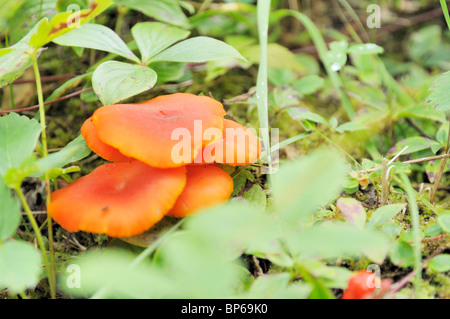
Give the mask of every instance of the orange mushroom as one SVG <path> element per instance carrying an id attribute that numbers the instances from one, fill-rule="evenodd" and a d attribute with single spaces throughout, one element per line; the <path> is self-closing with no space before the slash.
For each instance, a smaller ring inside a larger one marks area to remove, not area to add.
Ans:
<path id="1" fill-rule="evenodd" d="M 186 183 L 186 171 L 185 167 L 162 169 L 151 167 L 138 161 L 117 163 L 110 163 L 102 165 L 89 174 L 77 180 L 68 186 L 52 193 L 48 212 L 53 219 L 69 232 L 83 231 L 106 234 L 112 237 L 127 237 L 142 233 L 150 228 L 161 219 L 172 207 L 181 193 Z"/>
<path id="2" fill-rule="evenodd" d="M 192 163 L 199 150 L 203 147 L 220 139 L 223 126 L 223 118 L 225 112 L 221 103 L 209 97 L 203 96 L 197 96 L 185 93 L 176 93 L 168 95 L 160 96 L 146 102 L 135 104 L 121 104 L 104 106 L 96 110 L 93 115 L 93 123 L 100 140 L 112 147 L 118 149 L 120 153 L 139 160 L 151 166 L 163 168 L 176 167 Z M 209 139 L 204 137 L 205 130 L 214 129 L 221 133 Z M 182 144 L 182 155 L 178 150 Z"/>
<path id="3" fill-rule="evenodd" d="M 184 217 L 192 214 L 201 209 L 214 205 L 222 203 L 227 201 L 231 195 L 233 190 L 233 180 L 227 173 L 218 167 L 213 165 L 189 165 L 186 172 L 187 176 L 186 186 L 173 207 L 167 214 L 168 216 L 177 217 Z"/>
<path id="4" fill-rule="evenodd" d="M 88 147 L 98 155 L 104 159 L 113 162 L 125 162 L 133 160 L 130 157 L 123 155 L 120 151 L 115 148 L 108 145 L 101 141 L 97 133 L 94 125 L 92 121 L 92 117 L 89 117 L 84 123 L 81 128 L 81 134 L 84 138 Z"/>
<path id="5" fill-rule="evenodd" d="M 245 165 L 257 161 L 261 153 L 261 146 L 259 141 L 255 134 L 249 129 L 232 120 L 224 119 L 223 133 L 221 139 L 215 143 L 210 144 L 204 147 L 197 155 L 194 161 L 196 163 L 221 163 L 235 166 L 240 165 Z"/>

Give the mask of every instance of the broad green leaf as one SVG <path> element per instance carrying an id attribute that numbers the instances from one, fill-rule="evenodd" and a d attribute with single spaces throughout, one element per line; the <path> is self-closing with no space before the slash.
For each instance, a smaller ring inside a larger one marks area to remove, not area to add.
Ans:
<path id="1" fill-rule="evenodd" d="M 238 298 L 253 299 L 304 299 L 308 297 L 311 291 L 311 287 L 307 284 L 296 282 L 298 283 L 290 283 L 291 279 L 291 274 L 287 273 L 280 273 L 271 275 L 259 277 L 254 281 L 248 291 L 247 291 Z"/>
<path id="2" fill-rule="evenodd" d="M 9 48 L 0 49 L 0 88 L 3 87 L 12 82 L 22 75 L 25 70 L 29 68 L 32 64 L 32 60 L 30 54 L 34 49 L 30 46 L 24 43 L 17 43 L 17 44 Z"/>
<path id="3" fill-rule="evenodd" d="M 241 170 L 233 179 L 234 187 L 232 195 L 233 196 L 237 195 L 244 187 L 246 184 L 247 180 L 254 181 L 255 177 L 254 176 L 250 171 L 246 170 Z"/>
<path id="4" fill-rule="evenodd" d="M 450 254 L 441 254 L 437 256 L 436 256 L 429 262 L 427 266 L 431 269 L 436 272 L 446 272 L 450 271 Z"/>
<path id="5" fill-rule="evenodd" d="M 313 226 L 305 230 L 293 233 L 286 238 L 291 252 L 298 256 L 308 257 L 324 258 L 352 256 L 356 256 L 362 254 L 365 250 L 387 251 L 388 247 L 388 243 L 384 235 L 375 231 L 367 229 L 359 229 L 353 226 L 346 224 L 337 224 L 327 223 Z"/>
<path id="6" fill-rule="evenodd" d="M 69 11 L 60 13 L 54 16 L 50 20 L 47 18 L 43 18 L 38 24 L 36 31 L 36 33 L 31 36 L 29 44 L 37 49 L 45 45 L 54 39 L 68 32 L 73 30 L 103 12 L 112 4 L 112 0 L 93 0 L 90 4 L 90 8 L 74 12 Z"/>
<path id="7" fill-rule="evenodd" d="M 324 63 L 326 63 L 332 71 L 338 71 L 346 64 L 347 60 L 347 52 L 348 43 L 344 41 L 335 42 L 337 41 L 335 41 L 330 43 L 330 50 L 325 53 L 324 59 Z"/>
<path id="8" fill-rule="evenodd" d="M 248 276 L 248 272 L 242 272 L 242 268 L 237 267 L 234 259 L 230 260 L 228 255 L 222 249 L 218 249 L 212 237 L 208 238 L 196 231 L 189 231 L 176 232 L 164 241 L 155 253 L 154 260 L 164 271 L 174 284 L 176 283 L 178 291 L 184 298 L 223 298 L 231 295 L 244 277 Z"/>
<path id="9" fill-rule="evenodd" d="M 157 74 L 149 67 L 114 61 L 108 61 L 101 64 L 94 72 L 92 79 L 93 87 L 94 91 L 104 105 L 108 105 L 113 104 L 148 90 L 152 88 L 155 84 L 157 79 Z"/>
<path id="10" fill-rule="evenodd" d="M 176 62 L 156 62 L 151 64 L 151 68 L 156 72 L 158 76 L 157 80 L 157 84 L 167 83 L 168 82 L 172 82 L 180 80 L 184 76 L 186 69 L 186 63 Z"/>
<path id="11" fill-rule="evenodd" d="M 206 239 L 219 251 L 225 256 L 238 257 L 252 241 L 261 241 L 264 236 L 267 229 L 272 222 L 268 215 L 255 207 L 242 202 L 231 202 L 200 212 L 195 215 L 187 217 L 184 222 L 185 228 L 194 232 L 206 240 Z"/>
<path id="12" fill-rule="evenodd" d="M 11 193 L 11 191 L 6 185 L 0 177 L 0 242 L 5 240 L 12 236 L 19 225 L 20 221 L 20 210 L 18 201 Z"/>
<path id="13" fill-rule="evenodd" d="M 197 37 L 191 38 L 178 43 L 154 56 L 151 60 L 151 62 L 160 61 L 187 62 L 194 62 L 198 63 L 223 58 L 229 58 L 231 57 L 239 59 L 244 59 L 238 51 L 224 42 L 211 38 L 203 36 L 199 36 Z"/>
<path id="14" fill-rule="evenodd" d="M 22 292 L 28 288 L 34 288 L 40 278 L 41 268 L 41 254 L 34 248 L 32 244 L 20 241 L 11 240 L 0 245 L 0 289 L 8 288 L 8 290 L 14 293 Z"/>
<path id="15" fill-rule="evenodd" d="M 35 120 L 30 119 L 25 116 L 20 116 L 15 113 L 10 113 L 9 115 L 0 117 L 0 176 L 4 175 L 9 168 L 20 166 L 33 152 L 35 148 L 42 129 L 41 125 Z"/>
<path id="16" fill-rule="evenodd" d="M 269 43 L 267 46 L 267 63 L 268 67 L 276 69 L 282 69 L 286 68 L 297 71 L 302 73 L 306 73 L 307 69 L 304 65 L 297 61 L 296 55 L 292 53 L 289 49 L 277 43 Z M 254 64 L 259 64 L 260 60 L 260 45 L 252 45 L 239 50 L 245 58 L 249 61 Z"/>
<path id="17" fill-rule="evenodd" d="M 346 198 L 341 197 L 337 201 L 336 205 L 341 211 L 346 219 L 351 223 L 360 228 L 364 228 L 366 221 L 366 212 L 364 208 L 361 203 L 357 200 L 353 198 Z"/>
<path id="18" fill-rule="evenodd" d="M 335 130 L 341 133 L 348 131 L 352 132 L 354 131 L 367 129 L 368 127 L 365 125 L 361 123 L 357 122 L 347 122 L 340 125 Z"/>
<path id="19" fill-rule="evenodd" d="M 437 220 L 439 224 L 444 231 L 448 233 L 450 233 L 450 214 L 445 214 L 438 216 Z"/>
<path id="20" fill-rule="evenodd" d="M 273 185 L 272 189 L 273 199 L 276 210 L 287 223 L 293 227 L 297 227 L 301 221 L 305 221 L 322 205 L 326 204 L 330 201 L 338 196 L 345 178 L 345 172 L 346 168 L 344 160 L 336 152 L 329 150 L 319 150 L 297 161 L 293 161 L 281 166 L 277 173 L 273 175 Z"/>
<path id="21" fill-rule="evenodd" d="M 315 92 L 323 86 L 325 82 L 325 80 L 317 75 L 313 74 L 312 75 L 308 75 L 300 79 L 293 82 L 292 86 L 297 89 L 299 90 L 302 95 L 306 95 L 311 94 Z"/>
<path id="22" fill-rule="evenodd" d="M 379 208 L 373 212 L 368 222 L 368 226 L 371 227 L 377 227 L 383 224 L 388 221 L 400 212 L 405 206 L 405 204 L 392 204 L 390 205 L 386 205 Z"/>
<path id="23" fill-rule="evenodd" d="M 428 96 L 427 100 L 432 107 L 437 110 L 446 112 L 446 111 L 450 110 L 450 72 L 446 72 L 440 77 L 436 80 L 431 88 L 432 93 Z"/>
<path id="24" fill-rule="evenodd" d="M 435 224 L 426 228 L 424 232 L 424 235 L 428 237 L 432 237 L 440 235 L 442 233 L 442 229 L 440 225 L 439 224 Z"/>
<path id="25" fill-rule="evenodd" d="M 440 168 L 441 162 L 441 160 L 438 160 L 434 161 L 429 161 L 425 167 L 425 170 L 430 183 L 434 183 L 437 175 Z M 444 172 L 446 172 L 450 170 L 450 162 L 448 161 L 447 160 L 444 170 Z"/>
<path id="26" fill-rule="evenodd" d="M 91 151 L 86 144 L 84 138 L 80 135 L 69 143 L 63 148 L 59 151 L 51 154 L 44 158 L 42 158 L 36 161 L 36 164 L 39 171 L 33 175 L 39 176 L 52 169 L 57 168 L 61 168 L 70 163 L 78 161 L 84 158 L 89 155 Z"/>
<path id="27" fill-rule="evenodd" d="M 406 242 L 404 241 L 397 241 L 393 247 L 392 247 L 389 255 L 392 263 L 398 266 L 403 267 L 409 267 L 413 265 L 414 263 L 414 250 L 412 246 Z"/>
<path id="28" fill-rule="evenodd" d="M 351 44 L 347 50 L 348 53 L 351 54 L 359 55 L 364 54 L 381 54 L 385 51 L 384 50 L 383 48 L 375 44 L 371 43 L 367 43 L 363 44 Z"/>
<path id="29" fill-rule="evenodd" d="M 291 107 L 286 109 L 286 111 L 293 119 L 298 121 L 307 120 L 325 125 L 325 126 L 329 126 L 329 123 L 321 116 L 306 109 L 299 107 Z"/>
<path id="30" fill-rule="evenodd" d="M 404 147 L 409 146 L 402 154 L 403 155 L 409 154 L 428 149 L 435 147 L 439 147 L 441 144 L 437 142 L 427 138 L 420 136 L 415 136 L 404 139 L 400 141 L 393 147 L 389 150 L 388 154 L 396 154 L 401 151 Z"/>
<path id="31" fill-rule="evenodd" d="M 250 189 L 244 192 L 242 196 L 252 205 L 256 207 L 260 208 L 264 210 L 265 209 L 267 204 L 267 200 L 266 195 L 260 185 L 256 184 L 254 184 Z"/>
<path id="32" fill-rule="evenodd" d="M 133 36 L 139 48 L 143 63 L 145 64 L 149 63 L 151 58 L 162 51 L 169 47 L 173 44 L 188 37 L 190 32 L 176 27 L 170 26 L 157 22 L 143 22 L 135 25 L 131 30 Z"/>
<path id="33" fill-rule="evenodd" d="M 170 281 L 162 270 L 155 266 L 146 262 L 131 267 L 135 256 L 128 251 L 115 249 L 110 249 L 102 251 L 94 249 L 69 262 L 67 271 L 64 275 L 59 277 L 59 287 L 68 293 L 77 296 L 93 295 L 101 288 L 104 292 L 103 298 L 155 298 L 170 297 L 174 298 L 179 297 L 176 287 L 176 282 Z"/>
<path id="34" fill-rule="evenodd" d="M 52 41 L 59 45 L 80 47 L 87 48 L 109 52 L 129 59 L 139 64 L 140 62 L 139 58 L 135 55 L 115 32 L 109 28 L 99 24 L 85 24 L 77 28 L 73 29 L 72 31 L 56 38 Z"/>
<path id="35" fill-rule="evenodd" d="M 178 0 L 115 0 L 115 5 L 122 5 L 135 10 L 139 11 L 148 16 L 160 21 L 174 25 L 184 27 L 188 27 L 188 20 L 179 5 Z"/>

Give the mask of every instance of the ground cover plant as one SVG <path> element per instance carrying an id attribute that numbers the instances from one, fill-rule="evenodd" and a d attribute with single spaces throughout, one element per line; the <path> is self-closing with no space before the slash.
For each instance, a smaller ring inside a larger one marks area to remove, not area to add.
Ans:
<path id="1" fill-rule="evenodd" d="M 446 1 L 294 1 L 66 0 L 0 0 L 0 78 L 1 94 L 0 121 L 0 298 L 203 298 L 386 299 L 414 298 L 445 299 L 450 297 L 450 182 L 447 174 L 450 169 L 450 17 Z"/>

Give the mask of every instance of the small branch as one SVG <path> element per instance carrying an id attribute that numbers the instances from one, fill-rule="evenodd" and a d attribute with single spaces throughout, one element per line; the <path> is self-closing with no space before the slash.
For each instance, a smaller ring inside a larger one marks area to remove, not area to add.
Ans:
<path id="1" fill-rule="evenodd" d="M 419 133 L 424 137 L 428 138 L 429 139 L 433 139 L 432 137 L 427 134 L 424 130 L 411 119 L 409 118 L 405 118 L 406 122 L 411 126 Z"/>
<path id="2" fill-rule="evenodd" d="M 70 74 L 64 74 L 66 75 L 61 75 L 45 76 L 41 77 L 41 81 L 42 83 L 59 81 L 60 80 L 70 79 L 75 77 L 78 75 Z M 34 78 L 32 79 L 20 79 L 13 82 L 13 84 L 18 84 L 35 83 L 36 80 Z"/>
<path id="3" fill-rule="evenodd" d="M 48 105 L 61 101 L 68 99 L 72 97 L 80 95 L 83 93 L 93 90 L 92 87 L 90 88 L 84 89 L 67 95 L 48 102 L 44 103 L 44 105 Z M 5 113 L 18 112 L 22 112 L 37 109 L 39 108 L 39 105 L 35 105 L 28 107 L 19 109 L 9 110 L 0 110 L 0 114 Z"/>
<path id="4" fill-rule="evenodd" d="M 450 158 L 450 154 L 444 154 L 442 155 L 441 155 L 426 157 L 418 159 L 410 160 L 402 162 L 400 163 L 407 164 L 413 164 L 430 161 L 443 159 Z M 360 174 L 373 172 L 378 170 L 382 168 L 380 167 L 376 167 L 378 168 L 375 168 L 359 171 L 356 173 Z"/>

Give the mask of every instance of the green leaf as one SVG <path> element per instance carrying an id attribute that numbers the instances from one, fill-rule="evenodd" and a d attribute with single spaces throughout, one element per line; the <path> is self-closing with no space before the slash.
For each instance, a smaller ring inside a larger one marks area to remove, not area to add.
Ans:
<path id="1" fill-rule="evenodd" d="M 12 236 L 19 225 L 20 221 L 20 212 L 19 203 L 17 199 L 11 193 L 10 189 L 6 185 L 0 177 L 0 242 L 5 240 Z"/>
<path id="2" fill-rule="evenodd" d="M 357 122 L 347 122 L 340 125 L 336 128 L 336 131 L 342 133 L 348 131 L 352 132 L 354 131 L 367 129 L 369 128 L 365 125 L 361 123 Z"/>
<path id="3" fill-rule="evenodd" d="M 191 38 L 178 43 L 154 56 L 151 60 L 151 62 L 160 61 L 187 62 L 194 62 L 198 63 L 223 58 L 236 58 L 245 60 L 237 50 L 225 43 L 216 39 L 203 36 L 199 36 L 197 37 Z"/>
<path id="4" fill-rule="evenodd" d="M 436 256 L 429 262 L 427 266 L 432 270 L 436 272 L 446 272 L 450 271 L 450 254 L 441 254 L 437 256 Z"/>
<path id="5" fill-rule="evenodd" d="M 44 158 L 37 160 L 36 164 L 40 172 L 33 174 L 36 176 L 42 176 L 45 172 L 55 168 L 61 168 L 70 163 L 78 161 L 84 158 L 89 155 L 91 151 L 86 144 L 84 138 L 80 135 L 69 143 L 63 148 L 59 151 L 51 154 Z"/>
<path id="6" fill-rule="evenodd" d="M 439 224 L 445 232 L 450 233 L 450 214 L 444 214 L 439 216 L 438 216 L 437 220 Z"/>
<path id="7" fill-rule="evenodd" d="M 293 119 L 298 121 L 307 120 L 325 125 L 325 126 L 329 126 L 329 123 L 321 116 L 306 109 L 299 107 L 291 107 L 286 109 L 286 111 Z"/>
<path id="8" fill-rule="evenodd" d="M 269 226 L 273 223 L 270 217 L 255 207 L 241 202 L 229 202 L 224 205 L 209 209 L 192 216 L 187 217 L 184 222 L 185 228 L 197 234 L 209 242 L 219 251 L 225 256 L 230 256 L 231 259 L 238 257 L 251 242 L 256 241 L 262 241 L 267 235 L 265 232 Z"/>
<path id="9" fill-rule="evenodd" d="M 428 96 L 427 100 L 432 107 L 437 110 L 446 112 L 446 111 L 450 110 L 450 72 L 446 72 L 434 82 L 433 86 L 429 89 L 433 92 Z"/>
<path id="10" fill-rule="evenodd" d="M 394 204 L 390 205 L 386 205 L 379 208 L 373 212 L 369 220 L 368 225 L 370 227 L 377 227 L 383 224 L 388 221 L 396 215 L 402 210 L 404 209 L 406 204 Z"/>
<path id="11" fill-rule="evenodd" d="M 276 209 L 287 223 L 293 227 L 298 226 L 299 222 L 303 221 L 312 215 L 319 206 L 327 203 L 338 196 L 345 178 L 345 163 L 339 155 L 333 151 L 329 150 L 319 150 L 306 157 L 298 161 L 293 161 L 280 167 L 279 171 L 273 177 L 273 199 Z"/>
<path id="12" fill-rule="evenodd" d="M 337 200 L 337 206 L 341 211 L 346 219 L 347 220 L 356 226 L 360 228 L 364 228 L 366 221 L 366 212 L 364 208 L 361 203 L 357 200 L 353 198 L 344 198 L 342 197 Z"/>
<path id="13" fill-rule="evenodd" d="M 396 154 L 401 151 L 404 147 L 409 146 L 402 154 L 403 155 L 409 154 L 428 149 L 435 147 L 439 147 L 442 145 L 437 142 L 427 138 L 420 136 L 415 136 L 404 139 L 400 141 L 393 147 L 389 150 L 388 154 Z"/>
<path id="14" fill-rule="evenodd" d="M 0 117 L 0 176 L 4 175 L 8 169 L 15 167 L 19 167 L 33 152 L 35 148 L 42 129 L 41 125 L 37 121 L 24 116 L 20 116 L 15 113 L 11 113 L 6 116 Z"/>
<path id="15" fill-rule="evenodd" d="M 409 267 L 413 265 L 414 263 L 414 250 L 412 246 L 406 242 L 404 241 L 398 241 L 392 248 L 390 252 L 390 258 L 392 262 L 393 263 L 398 266 L 403 267 Z"/>
<path id="16" fill-rule="evenodd" d="M 350 54 L 360 55 L 367 54 L 381 54 L 385 51 L 382 47 L 372 43 L 367 43 L 363 44 L 351 44 L 347 51 Z"/>
<path id="17" fill-rule="evenodd" d="M 238 298 L 255 299 L 304 299 L 308 297 L 311 291 L 311 287 L 307 284 L 301 283 L 290 283 L 291 279 L 291 274 L 287 273 L 280 273 L 271 275 L 259 277 L 253 282 L 249 290 Z"/>
<path id="18" fill-rule="evenodd" d="M 84 24 L 82 26 L 52 40 L 58 45 L 80 47 L 87 48 L 109 52 L 129 59 L 139 64 L 140 60 L 128 47 L 118 35 L 114 31 L 109 28 L 99 24 Z"/>
<path id="19" fill-rule="evenodd" d="M 188 27 L 188 20 L 179 5 L 178 1 L 174 0 L 114 0 L 115 4 L 122 5 L 135 10 L 142 12 L 142 13 L 159 21 L 165 22 L 177 26 Z"/>
<path id="20" fill-rule="evenodd" d="M 267 200 L 266 195 L 260 185 L 256 184 L 254 184 L 249 190 L 244 192 L 243 194 L 243 198 L 245 198 L 252 205 L 258 208 L 265 209 L 267 204 Z"/>
<path id="21" fill-rule="evenodd" d="M 0 289 L 8 288 L 11 292 L 16 293 L 22 292 L 28 288 L 33 288 L 37 283 L 40 277 L 41 269 L 41 256 L 38 251 L 34 248 L 32 244 L 20 241 L 9 241 L 0 245 Z"/>
<path id="22" fill-rule="evenodd" d="M 332 71 L 338 71 L 346 64 L 347 60 L 347 54 L 346 49 L 347 51 L 348 43 L 345 41 L 341 41 L 337 42 L 335 41 L 330 43 L 330 50 L 325 53 L 324 59 L 324 63 L 326 63 Z"/>
<path id="23" fill-rule="evenodd" d="M 31 37 L 29 44 L 33 46 L 37 49 L 45 45 L 54 39 L 70 31 L 74 30 L 81 25 L 93 18 L 94 18 L 105 10 L 112 4 L 112 0 L 95 0 L 90 3 L 89 9 L 80 10 L 74 13 L 70 11 L 60 13 L 54 16 L 49 20 L 48 18 L 44 18 L 38 23 L 36 31 Z"/>
<path id="24" fill-rule="evenodd" d="M 182 231 L 174 234 L 169 238 L 164 241 L 155 253 L 154 260 L 161 267 L 174 284 L 175 282 L 179 293 L 185 298 L 223 298 L 231 295 L 244 277 L 249 275 L 247 271 L 243 272 L 241 267 L 237 267 L 234 259 L 230 260 L 228 254 L 224 254 L 223 250 L 217 249 L 213 237 L 207 238 L 200 233 L 195 231 Z"/>
<path id="25" fill-rule="evenodd" d="M 311 94 L 315 92 L 323 86 L 325 82 L 325 80 L 317 75 L 313 74 L 312 75 L 308 75 L 300 79 L 293 82 L 292 86 L 300 91 L 301 94 L 306 95 Z"/>
<path id="26" fill-rule="evenodd" d="M 430 183 L 434 183 L 437 175 L 440 168 L 441 162 L 441 160 L 438 160 L 434 161 L 429 161 L 425 167 L 425 170 Z M 444 169 L 444 173 L 450 171 L 450 163 L 448 160 L 447 162 Z"/>
<path id="27" fill-rule="evenodd" d="M 338 224 L 326 223 L 313 226 L 303 231 L 292 233 L 287 239 L 289 250 L 297 256 L 321 258 L 325 258 L 350 256 L 356 256 L 361 254 L 368 250 L 380 252 L 386 252 L 388 248 L 388 243 L 384 235 L 375 231 L 367 229 L 359 229 L 353 226 L 346 224 Z"/>
<path id="28" fill-rule="evenodd" d="M 104 289 L 104 298 L 160 298 L 168 295 L 173 297 L 177 296 L 176 282 L 170 281 L 161 269 L 151 264 L 144 262 L 131 267 L 135 256 L 128 251 L 113 249 L 101 251 L 97 249 L 93 249 L 71 261 L 69 265 L 73 265 L 73 269 L 79 271 L 79 287 L 76 286 L 77 282 L 75 277 L 76 273 L 69 272 L 64 275 L 59 277 L 59 287 L 68 293 L 77 296 L 92 295 L 99 290 Z"/>
<path id="29" fill-rule="evenodd" d="M 139 48 L 142 57 L 142 61 L 145 65 L 150 62 L 150 59 L 173 44 L 188 37 L 190 32 L 176 27 L 170 26 L 157 22 L 145 22 L 141 23 L 137 23 L 131 30 L 133 36 Z"/>
<path id="30" fill-rule="evenodd" d="M 114 61 L 108 61 L 101 64 L 94 72 L 92 79 L 93 87 L 94 91 L 104 105 L 108 105 L 113 104 L 148 90 L 152 88 L 155 84 L 157 79 L 157 74 L 149 67 Z"/>
<path id="31" fill-rule="evenodd" d="M 0 88 L 5 86 L 12 82 L 22 75 L 26 69 L 27 69 L 32 65 L 32 61 L 31 56 L 29 53 L 33 52 L 33 47 L 30 46 L 24 43 L 18 43 L 10 48 L 0 49 Z"/>

